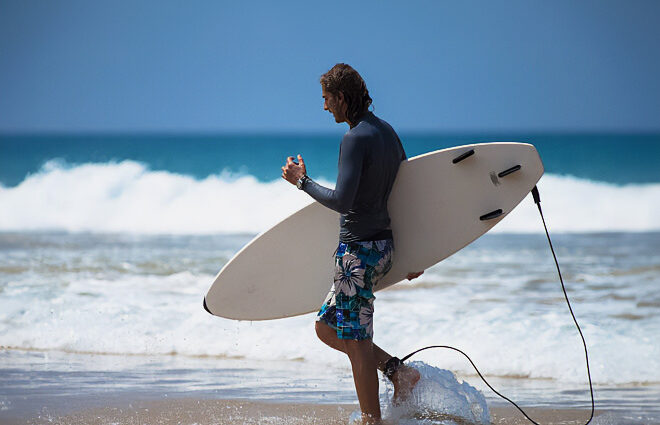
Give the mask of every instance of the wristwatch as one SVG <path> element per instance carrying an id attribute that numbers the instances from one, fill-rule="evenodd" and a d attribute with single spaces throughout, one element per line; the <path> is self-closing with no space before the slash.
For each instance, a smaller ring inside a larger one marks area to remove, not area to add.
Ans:
<path id="1" fill-rule="evenodd" d="M 305 175 L 302 176 L 302 177 L 298 179 L 296 185 L 299 190 L 302 190 L 304 185 L 308 179 L 309 178 Z"/>

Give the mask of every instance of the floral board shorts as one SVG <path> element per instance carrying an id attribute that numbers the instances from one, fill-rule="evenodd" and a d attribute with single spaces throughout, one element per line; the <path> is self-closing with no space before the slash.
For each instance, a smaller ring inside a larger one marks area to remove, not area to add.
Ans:
<path id="1" fill-rule="evenodd" d="M 382 240 L 345 243 L 339 243 L 335 256 L 335 267 L 334 282 L 317 316 L 317 321 L 322 321 L 337 331 L 337 335 L 339 339 L 361 340 L 373 338 L 373 306 L 375 298 L 373 291 L 376 284 L 392 267 L 393 243 L 392 238 Z"/>

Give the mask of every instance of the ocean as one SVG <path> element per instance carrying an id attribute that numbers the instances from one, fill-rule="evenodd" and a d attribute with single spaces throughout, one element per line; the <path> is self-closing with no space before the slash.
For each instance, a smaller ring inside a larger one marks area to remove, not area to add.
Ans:
<path id="1" fill-rule="evenodd" d="M 335 179 L 340 133 L 332 134 L 288 134 L 162 135 L 152 134 L 0 135 L 0 419 L 31 414 L 55 414 L 96 397 L 119 398 L 128 393 L 162 394 L 329 403 L 355 403 L 349 362 L 315 340 L 312 315 L 264 322 L 237 322 L 211 316 L 202 309 L 202 300 L 216 273 L 247 241 L 312 200 L 279 177 L 286 155 L 303 154 L 310 176 L 332 187 Z M 547 170 L 538 185 L 545 215 L 573 307 L 587 342 L 597 408 L 615 411 L 629 423 L 660 423 L 660 213 L 660 134 L 517 134 L 513 135 L 401 134 L 408 157 L 447 147 L 475 142 L 521 141 L 535 144 Z M 375 342 L 399 357 L 425 345 L 453 345 L 467 353 L 496 388 L 523 405 L 541 407 L 589 408 L 590 403 L 583 347 L 566 306 L 537 208 L 529 197 L 488 234 L 428 271 L 419 279 L 376 294 Z M 494 406 L 502 402 L 483 385 L 467 361 L 455 353 L 429 349 L 414 359 L 453 372 L 480 390 Z"/>

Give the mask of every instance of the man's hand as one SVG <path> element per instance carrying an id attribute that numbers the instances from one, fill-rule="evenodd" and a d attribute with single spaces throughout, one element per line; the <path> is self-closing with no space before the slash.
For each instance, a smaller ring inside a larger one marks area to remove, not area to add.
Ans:
<path id="1" fill-rule="evenodd" d="M 425 272 L 423 271 L 419 271 L 421 272 L 412 272 L 408 274 L 406 278 L 410 281 L 414 279 L 419 277 L 420 276 Z"/>
<path id="2" fill-rule="evenodd" d="M 282 167 L 282 177 L 289 182 L 294 185 L 296 185 L 298 180 L 303 177 L 306 173 L 306 168 L 305 164 L 301 155 L 297 155 L 298 163 L 294 162 L 294 157 L 288 157 L 285 166 Z"/>

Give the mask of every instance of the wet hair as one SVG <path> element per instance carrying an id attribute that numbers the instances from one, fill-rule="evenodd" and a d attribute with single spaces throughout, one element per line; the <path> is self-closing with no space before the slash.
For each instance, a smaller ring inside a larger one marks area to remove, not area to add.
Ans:
<path id="1" fill-rule="evenodd" d="M 321 76 L 320 82 L 324 90 L 331 93 L 336 96 L 341 92 L 347 104 L 346 118 L 354 125 L 362 115 L 367 112 L 372 101 L 364 81 L 358 72 L 349 65 L 342 63 L 338 63 L 327 72 Z"/>

